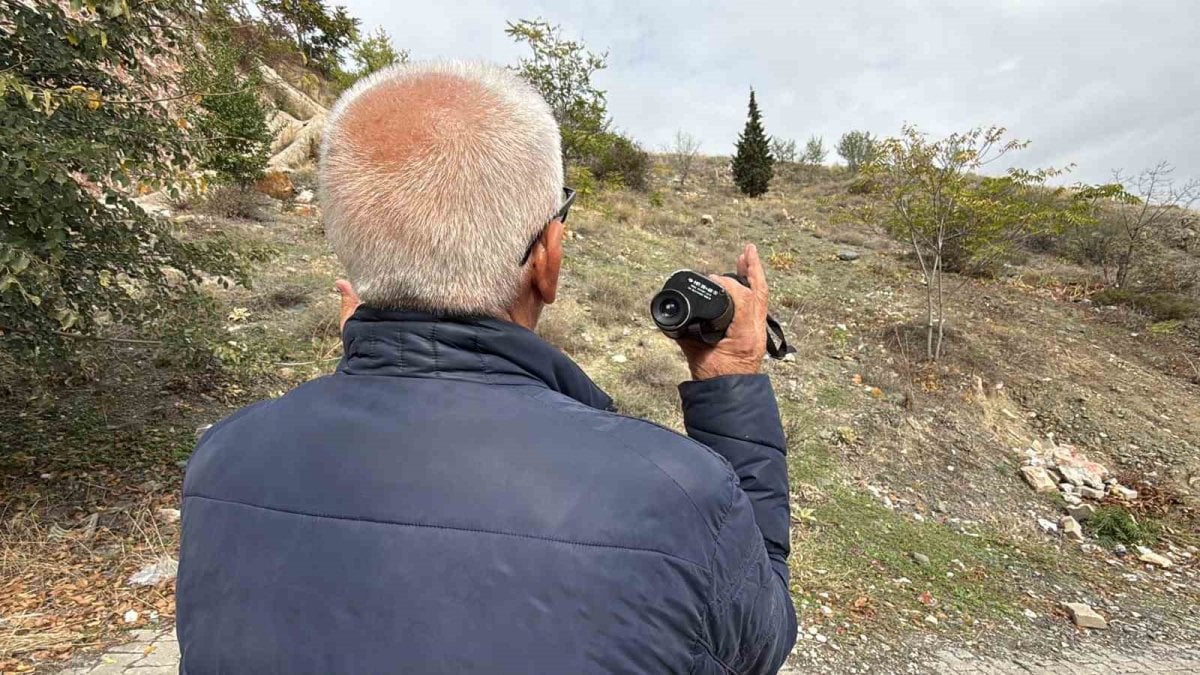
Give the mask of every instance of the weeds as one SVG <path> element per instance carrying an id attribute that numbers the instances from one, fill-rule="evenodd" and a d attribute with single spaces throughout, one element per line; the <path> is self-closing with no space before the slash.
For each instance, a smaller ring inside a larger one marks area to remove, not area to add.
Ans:
<path id="1" fill-rule="evenodd" d="M 1122 506 L 1106 505 L 1100 507 L 1083 524 L 1091 535 L 1110 546 L 1117 543 L 1129 545 L 1153 544 L 1156 540 L 1161 527 L 1158 520 L 1146 517 L 1140 522 Z"/>

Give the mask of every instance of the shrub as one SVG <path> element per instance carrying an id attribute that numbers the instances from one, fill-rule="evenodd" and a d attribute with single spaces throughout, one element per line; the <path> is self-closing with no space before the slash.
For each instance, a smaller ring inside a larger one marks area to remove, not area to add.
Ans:
<path id="1" fill-rule="evenodd" d="M 624 134 L 606 133 L 606 141 L 597 153 L 584 158 L 583 163 L 597 179 L 608 184 L 615 184 L 638 191 L 647 190 L 650 167 L 650 156 L 633 140 Z"/>
<path id="2" fill-rule="evenodd" d="M 184 76 L 185 85 L 192 91 L 201 92 L 198 103 L 189 110 L 187 117 L 199 141 L 198 164 L 200 168 L 214 172 L 218 181 L 246 186 L 260 178 L 267 163 L 272 134 L 266 123 L 269 112 L 256 92 L 261 83 L 255 70 L 249 75 L 240 74 L 238 65 L 243 55 L 232 43 L 227 33 L 212 31 L 205 39 L 206 46 L 205 57 L 192 60 Z"/>
<path id="3" fill-rule="evenodd" d="M 195 211 L 224 218 L 257 221 L 266 220 L 266 209 L 271 203 L 271 199 L 252 188 L 234 185 L 226 185 L 212 188 L 204 194 L 194 206 Z"/>
<path id="4" fill-rule="evenodd" d="M 71 11 L 67 2 L 3 2 L 6 28 L 2 33 L 0 80 L 0 272 L 0 329 L 6 333 L 4 343 L 37 349 L 62 346 L 61 332 L 93 332 L 101 316 L 130 325 L 150 325 L 191 286 L 173 287 L 160 271 L 168 266 L 195 280 L 201 270 L 220 274 L 236 272 L 237 260 L 225 250 L 176 238 L 165 224 L 142 211 L 129 196 L 136 185 L 152 190 L 177 173 L 178 162 L 188 156 L 189 146 L 178 123 L 157 100 L 181 92 L 177 82 L 156 70 L 156 60 L 184 57 L 184 37 L 179 28 L 194 19 L 192 2 L 167 0 L 151 3 L 90 3 Z"/>
<path id="5" fill-rule="evenodd" d="M 1105 543 L 1111 545 L 1117 543 L 1128 545 L 1150 544 L 1156 540 L 1159 527 L 1158 521 L 1146 518 L 1140 523 L 1125 509 L 1119 506 L 1101 506 L 1083 523 L 1088 532 Z"/>
<path id="6" fill-rule="evenodd" d="M 1132 307 L 1147 314 L 1157 321 L 1185 320 L 1200 314 L 1200 301 L 1182 294 L 1163 292 L 1138 292 L 1130 289 L 1118 288 L 1108 288 L 1093 295 L 1091 299 L 1095 304 L 1103 306 L 1123 305 Z"/>
<path id="7" fill-rule="evenodd" d="M 877 143 L 870 133 L 856 130 L 847 133 L 842 136 L 836 148 L 839 155 L 846 160 L 848 169 L 853 173 L 857 173 L 859 169 L 872 161 L 877 153 Z"/>

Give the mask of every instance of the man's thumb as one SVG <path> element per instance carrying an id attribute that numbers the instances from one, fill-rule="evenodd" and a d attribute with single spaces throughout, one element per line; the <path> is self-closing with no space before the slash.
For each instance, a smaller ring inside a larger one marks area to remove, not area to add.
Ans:
<path id="1" fill-rule="evenodd" d="M 339 314 L 339 330 L 343 329 L 346 322 L 350 318 L 361 303 L 361 301 L 348 280 L 340 279 L 335 282 L 335 289 L 339 293 L 341 302 Z"/>

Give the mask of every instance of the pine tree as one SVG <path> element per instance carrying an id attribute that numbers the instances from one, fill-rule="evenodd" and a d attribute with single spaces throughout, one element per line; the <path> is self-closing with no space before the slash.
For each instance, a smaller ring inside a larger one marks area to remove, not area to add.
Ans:
<path id="1" fill-rule="evenodd" d="M 736 154 L 732 162 L 732 168 L 734 181 L 742 192 L 751 197 L 757 197 L 767 192 L 773 173 L 774 158 L 771 154 L 769 145 L 770 141 L 763 128 L 753 89 L 751 90 L 749 103 L 748 118 L 745 128 L 738 140 Z"/>

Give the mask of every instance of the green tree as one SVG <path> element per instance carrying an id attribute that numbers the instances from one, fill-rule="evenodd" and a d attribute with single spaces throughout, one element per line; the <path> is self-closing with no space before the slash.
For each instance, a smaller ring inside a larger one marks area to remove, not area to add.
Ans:
<path id="1" fill-rule="evenodd" d="M 350 52 L 350 57 L 354 66 L 353 73 L 356 78 L 361 78 L 395 64 L 408 62 L 410 55 L 407 50 L 397 50 L 394 46 L 389 35 L 379 26 L 375 31 L 366 36 L 355 41 Z"/>
<path id="2" fill-rule="evenodd" d="M 756 197 L 766 193 L 773 175 L 774 160 L 770 151 L 768 138 L 763 127 L 760 113 L 753 90 L 751 89 L 748 110 L 748 117 L 745 127 L 738 140 L 736 154 L 731 162 L 734 181 L 742 192 L 751 197 Z"/>
<path id="3" fill-rule="evenodd" d="M 188 120 L 194 131 L 198 164 L 201 168 L 214 171 L 220 181 L 245 187 L 260 178 L 267 162 L 272 135 L 267 125 L 268 109 L 258 94 L 261 83 L 256 71 L 251 70 L 246 76 L 238 71 L 243 55 L 233 46 L 227 32 L 211 32 L 205 39 L 206 49 L 202 57 L 193 59 L 185 72 L 184 83 L 189 91 L 201 92 L 198 103 L 188 112 Z"/>
<path id="4" fill-rule="evenodd" d="M 1021 240 L 1085 223 L 1091 218 L 1091 194 L 1046 186 L 1048 180 L 1064 172 L 1058 169 L 1010 169 L 1002 176 L 978 176 L 982 167 L 1026 146 L 1026 142 L 1005 139 L 1006 130 L 999 127 L 977 128 L 933 141 L 914 127 L 906 125 L 900 137 L 887 139 L 878 144 L 873 160 L 863 168 L 864 178 L 872 183 L 884 206 L 884 214 L 870 214 L 872 220 L 883 223 L 896 237 L 911 244 L 921 270 L 926 299 L 926 357 L 935 361 L 941 356 L 946 318 L 945 300 L 952 290 L 946 287 L 945 276 L 951 256 L 955 256 L 957 272 L 1000 259 Z"/>
<path id="5" fill-rule="evenodd" d="M 181 241 L 162 223 L 144 213 L 129 197 L 132 190 L 159 186 L 188 161 L 187 140 L 171 105 L 188 96 L 147 65 L 158 58 L 177 58 L 192 39 L 178 28 L 193 18 L 190 0 L 160 0 L 149 4 L 119 0 L 98 4 L 0 1 L 0 149 L 0 330 L 5 344 L 37 349 L 60 346 L 62 335 L 93 332 L 99 320 L 141 325 L 162 316 L 174 293 L 162 271 L 168 265 L 197 280 L 200 270 L 232 274 L 236 263 L 227 250 Z"/>
<path id="6" fill-rule="evenodd" d="M 806 143 L 804 151 L 800 158 L 800 162 L 803 166 L 812 167 L 819 166 L 823 164 L 828 154 L 823 142 L 823 138 L 816 136 L 812 136 Z"/>
<path id="7" fill-rule="evenodd" d="M 529 46 L 532 55 L 520 59 L 514 70 L 540 92 L 549 105 L 560 127 L 564 162 L 570 164 L 601 155 L 613 142 L 613 136 L 608 133 L 610 122 L 607 111 L 605 92 L 597 87 L 593 81 L 595 74 L 607 67 L 607 53 L 597 54 L 588 50 L 584 44 L 565 38 L 560 27 L 541 19 L 523 20 L 508 23 L 505 33 L 515 41 Z"/>
<path id="8" fill-rule="evenodd" d="M 844 134 L 839 141 L 836 149 L 838 153 L 846 162 L 851 173 L 857 173 L 862 167 L 871 162 L 875 155 L 877 142 L 869 132 L 855 130 Z"/>
<path id="9" fill-rule="evenodd" d="M 772 155 L 779 163 L 790 164 L 797 161 L 797 145 L 795 139 L 787 139 L 772 137 L 770 143 L 770 150 Z"/>
<path id="10" fill-rule="evenodd" d="M 341 52 L 354 42 L 358 34 L 359 20 L 349 15 L 344 6 L 327 7 L 322 0 L 255 0 L 265 21 L 292 39 L 308 62 L 328 76 L 338 70 Z"/>

